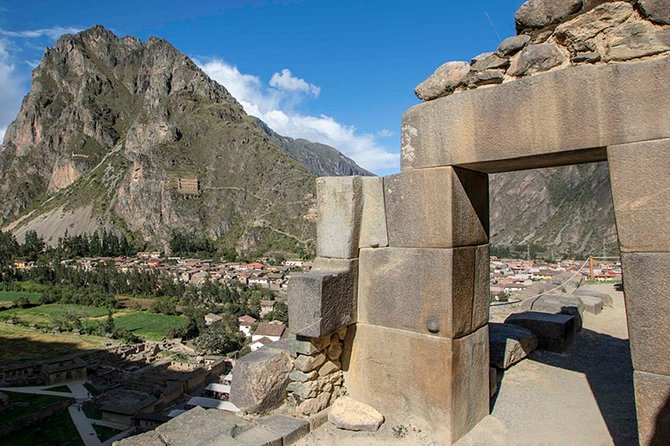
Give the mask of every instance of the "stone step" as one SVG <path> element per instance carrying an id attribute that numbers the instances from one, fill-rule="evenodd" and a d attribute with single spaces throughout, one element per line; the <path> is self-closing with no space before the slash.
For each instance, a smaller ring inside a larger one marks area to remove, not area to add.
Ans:
<path id="1" fill-rule="evenodd" d="M 577 332 L 577 323 L 575 315 L 545 313 L 533 311 L 528 311 L 520 313 L 512 314 L 506 319 L 505 323 L 517 325 L 525 328 L 534 333 L 538 340 L 538 347 L 541 349 L 554 352 L 563 352 L 574 342 Z"/>

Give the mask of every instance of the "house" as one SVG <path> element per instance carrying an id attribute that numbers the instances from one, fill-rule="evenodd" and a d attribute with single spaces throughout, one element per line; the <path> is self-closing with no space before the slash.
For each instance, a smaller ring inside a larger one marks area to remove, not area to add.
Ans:
<path id="1" fill-rule="evenodd" d="M 224 318 L 223 317 L 219 315 L 211 313 L 209 313 L 204 316 L 205 324 L 207 326 L 209 326 L 216 322 L 220 321 Z"/>
<path id="2" fill-rule="evenodd" d="M 232 387 L 229 385 L 217 383 L 209 383 L 205 388 L 203 392 L 204 396 L 210 398 L 226 401 L 229 399 L 230 392 Z"/>
<path id="3" fill-rule="evenodd" d="M 279 340 L 284 333 L 285 327 L 283 323 L 276 321 L 270 321 L 272 322 L 262 323 L 258 324 L 256 330 L 252 336 L 252 342 L 255 342 L 264 337 L 268 338 L 274 342 Z"/>
<path id="4" fill-rule="evenodd" d="M 239 331 L 244 333 L 246 337 L 251 337 L 251 330 L 257 323 L 256 319 L 248 315 L 245 315 L 238 318 Z"/>
<path id="5" fill-rule="evenodd" d="M 267 337 L 263 336 L 256 341 L 254 342 L 250 345 L 250 349 L 252 352 L 272 343 L 273 343 L 273 341 Z"/>
<path id="6" fill-rule="evenodd" d="M 131 417 L 131 422 L 133 427 L 135 427 L 137 431 L 144 432 L 154 429 L 160 425 L 170 420 L 170 417 L 157 413 L 141 412 Z"/>
<path id="7" fill-rule="evenodd" d="M 87 362 L 80 358 L 75 358 L 71 360 L 61 361 L 54 361 L 47 363 L 42 366 L 42 373 L 47 384 L 56 384 L 69 381 L 86 379 L 87 375 Z"/>
<path id="8" fill-rule="evenodd" d="M 290 267 L 302 268 L 304 266 L 304 262 L 303 260 L 299 260 L 294 259 L 290 260 L 286 260 L 285 262 L 285 266 Z"/>
<path id="9" fill-rule="evenodd" d="M 153 412 L 155 408 L 157 401 L 155 397 L 144 392 L 126 389 L 119 389 L 104 393 L 104 399 L 99 408 L 102 416 L 101 420 L 121 424 L 130 427 L 132 423 L 133 416 L 141 412 Z"/>
<path id="10" fill-rule="evenodd" d="M 273 311 L 276 303 L 276 301 L 272 300 L 261 300 L 260 303 L 260 316 L 263 317 L 269 313 Z"/>

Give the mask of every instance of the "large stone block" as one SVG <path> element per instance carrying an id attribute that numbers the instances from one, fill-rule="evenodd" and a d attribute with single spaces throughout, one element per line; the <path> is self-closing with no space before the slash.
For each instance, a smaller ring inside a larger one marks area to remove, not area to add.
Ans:
<path id="1" fill-rule="evenodd" d="M 388 240 L 383 185 L 383 178 L 379 177 L 361 177 L 363 198 L 359 247 L 383 247 L 388 246 Z"/>
<path id="2" fill-rule="evenodd" d="M 353 258 L 357 257 L 363 201 L 362 182 L 360 176 L 350 176 L 348 177 L 321 177 L 316 180 L 318 215 L 317 222 L 317 255 L 322 257 L 347 258 Z"/>
<path id="3" fill-rule="evenodd" d="M 393 247 L 447 248 L 483 244 L 488 243 L 489 226 L 488 183 L 487 175 L 466 170 L 447 167 L 409 171 L 386 177 L 384 183 L 389 245 Z"/>
<path id="4" fill-rule="evenodd" d="M 431 335 L 453 338 L 469 334 L 486 324 L 488 320 L 489 286 L 488 245 L 448 249 L 404 248 L 360 249 L 360 260 L 358 320 L 368 324 L 400 329 Z"/>
<path id="5" fill-rule="evenodd" d="M 538 345 L 537 337 L 529 330 L 513 324 L 489 323 L 489 340 L 490 364 L 495 366 L 501 369 L 505 369 L 527 357 Z"/>
<path id="6" fill-rule="evenodd" d="M 349 330 L 348 339 L 355 338 L 355 343 L 347 342 L 348 350 L 344 355 L 350 360 L 343 366 L 349 396 L 379 410 L 388 420 L 389 425 L 408 424 L 427 430 L 438 440 L 438 444 L 450 444 L 462 436 L 488 414 L 489 402 L 488 331 L 487 325 L 470 335 L 457 339 L 444 338 L 358 323 L 355 330 Z"/>
<path id="7" fill-rule="evenodd" d="M 665 446 L 670 444 L 670 376 L 635 371 L 634 376 L 636 407 L 639 437 L 640 446 Z"/>
<path id="8" fill-rule="evenodd" d="M 289 375 L 293 368 L 293 362 L 289 348 L 276 348 L 274 344 L 245 355 L 236 362 L 233 372 L 233 380 L 231 386 L 230 400 L 241 410 L 248 413 L 262 413 L 281 405 L 286 396 L 286 389 L 289 382 Z"/>
<path id="9" fill-rule="evenodd" d="M 576 318 L 577 330 L 581 330 L 583 322 L 583 316 L 585 307 L 583 302 L 579 297 L 570 295 L 556 295 L 551 294 L 541 296 L 535 299 L 530 299 L 525 301 L 520 305 L 521 309 L 546 313 L 574 315 Z"/>
<path id="10" fill-rule="evenodd" d="M 632 360 L 634 369 L 641 371 L 670 375 L 670 356 L 667 345 L 670 338 L 670 299 L 668 295 L 670 288 L 670 253 L 621 253 L 625 290 L 625 295 Z"/>
<path id="11" fill-rule="evenodd" d="M 289 318 L 291 332 L 297 335 L 313 338 L 318 338 L 335 333 L 342 325 L 346 325 L 355 321 L 358 266 L 358 259 L 347 261 L 346 269 L 340 269 L 314 270 L 308 273 L 293 276 L 290 280 L 288 286 L 288 296 Z M 335 260 L 326 263 L 336 263 L 341 264 L 342 260 Z"/>
<path id="12" fill-rule="evenodd" d="M 661 140 L 614 146 L 610 146 L 607 150 L 614 207 L 620 250 L 624 252 L 655 251 L 670 251 L 670 174 L 670 139 Z"/>
<path id="13" fill-rule="evenodd" d="M 538 347 L 541 349 L 554 352 L 563 352 L 574 342 L 577 332 L 577 324 L 575 315 L 545 313 L 532 311 L 528 311 L 521 313 L 516 313 L 509 316 L 505 321 L 505 323 L 517 325 L 525 328 L 531 331 L 538 338 Z"/>
<path id="14" fill-rule="evenodd" d="M 415 106 L 405 112 L 402 127 L 402 170 L 441 166 L 459 166 L 490 173 L 607 160 L 606 146 L 670 137 L 670 90 L 658 87 L 670 84 L 670 56 L 647 60 L 607 65 L 582 65 L 540 74 L 502 84 L 492 88 L 478 89 L 449 96 Z"/>

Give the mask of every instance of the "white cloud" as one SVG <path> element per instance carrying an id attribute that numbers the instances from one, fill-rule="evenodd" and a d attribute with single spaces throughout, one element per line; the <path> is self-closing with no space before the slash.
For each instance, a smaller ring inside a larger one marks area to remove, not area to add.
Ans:
<path id="1" fill-rule="evenodd" d="M 55 27 L 30 30 L 12 31 L 0 29 L 0 35 L 7 37 L 30 38 L 34 38 L 47 37 L 52 39 L 56 39 L 64 34 L 74 34 L 82 31 L 79 28 L 71 27 L 53 26 Z"/>
<path id="2" fill-rule="evenodd" d="M 24 93 L 24 88 L 15 66 L 11 59 L 9 52 L 8 53 L 9 42 L 4 39 L 0 39 L 0 105 L 0 126 L 3 138 L 7 126 L 15 117 Z"/>
<path id="3" fill-rule="evenodd" d="M 289 69 L 285 68 L 279 73 L 274 73 L 269 83 L 272 86 L 281 90 L 292 91 L 299 91 L 311 94 L 315 97 L 318 97 L 320 93 L 320 87 L 309 83 L 302 79 L 294 76 Z"/>
<path id="4" fill-rule="evenodd" d="M 0 145 L 1 145 L 4 139 L 5 134 L 7 129 L 6 127 L 2 127 L 1 129 L 0 127 Z"/>
<path id="5" fill-rule="evenodd" d="M 301 113 L 295 109 L 306 94 L 316 97 L 321 92 L 319 87 L 293 75 L 289 69 L 285 69 L 280 73 L 275 73 L 267 86 L 257 76 L 241 73 L 237 67 L 218 59 L 213 59 L 206 62 L 196 61 L 199 66 L 213 79 L 225 87 L 240 103 L 247 113 L 261 119 L 279 134 L 296 138 L 301 138 L 333 146 L 365 168 L 371 171 L 378 171 L 399 168 L 399 154 L 391 152 L 380 144 L 377 138 L 391 136 L 388 131 L 383 130 L 376 134 L 360 134 L 355 126 L 339 123 L 334 118 L 324 115 L 314 116 Z"/>

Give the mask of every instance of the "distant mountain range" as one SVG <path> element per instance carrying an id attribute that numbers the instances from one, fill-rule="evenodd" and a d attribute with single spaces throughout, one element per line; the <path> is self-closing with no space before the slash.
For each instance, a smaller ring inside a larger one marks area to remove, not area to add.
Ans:
<path id="1" fill-rule="evenodd" d="M 67 231 L 71 236 L 104 227 L 157 247 L 165 247 L 172 231 L 197 232 L 241 253 L 312 252 L 315 236 L 315 176 L 372 175 L 331 146 L 279 135 L 259 119 L 249 116 L 225 88 L 212 80 L 189 59 L 164 40 L 151 37 L 146 43 L 132 37 L 119 38 L 99 25 L 77 34 L 62 36 L 33 72 L 32 86 L 13 124 L 8 128 L 0 155 L 0 227 L 14 231 L 20 239 L 27 230 L 36 230 L 52 244 Z M 598 164 L 491 175 L 491 243 L 502 250 L 524 253 L 529 250 L 572 255 L 616 251 L 616 237 L 606 164 Z"/>

